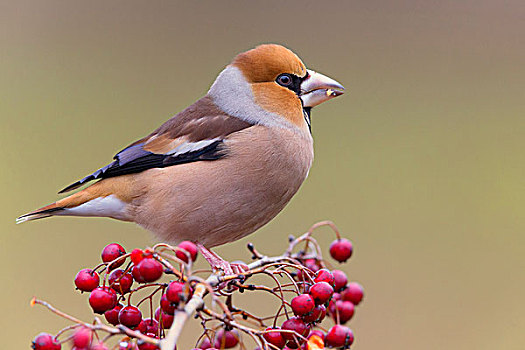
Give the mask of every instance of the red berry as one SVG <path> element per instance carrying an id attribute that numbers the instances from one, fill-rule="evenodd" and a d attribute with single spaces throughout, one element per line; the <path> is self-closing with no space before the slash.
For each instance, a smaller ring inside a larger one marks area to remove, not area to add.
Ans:
<path id="1" fill-rule="evenodd" d="M 315 306 L 315 303 L 312 297 L 308 294 L 302 294 L 293 298 L 291 302 L 291 307 L 295 315 L 300 316 L 302 316 L 312 312 Z"/>
<path id="2" fill-rule="evenodd" d="M 342 271 L 338 270 L 334 270 L 333 269 L 332 274 L 334 277 L 334 291 L 337 292 L 341 291 L 346 285 L 348 281 L 346 274 Z"/>
<path id="3" fill-rule="evenodd" d="M 75 332 L 73 336 L 73 343 L 75 347 L 80 349 L 87 348 L 90 344 L 92 340 L 92 331 L 86 327 L 82 327 L 75 331 Z"/>
<path id="4" fill-rule="evenodd" d="M 347 285 L 347 287 L 341 292 L 341 296 L 342 300 L 349 301 L 353 303 L 354 305 L 358 305 L 362 300 L 364 295 L 364 291 L 362 286 L 358 283 L 354 282 L 352 282 Z"/>
<path id="5" fill-rule="evenodd" d="M 278 330 L 280 329 L 278 328 L 267 328 L 266 331 L 271 331 L 263 334 L 264 339 L 269 343 L 281 349 L 286 345 L 286 341 Z M 277 331 L 272 331 L 272 330 L 276 330 Z"/>
<path id="6" fill-rule="evenodd" d="M 184 285 L 183 283 L 174 281 L 170 283 L 167 289 L 166 294 L 167 300 L 173 303 L 177 304 L 182 300 L 184 299 Z"/>
<path id="7" fill-rule="evenodd" d="M 239 335 L 238 331 L 234 329 L 230 331 L 225 331 L 224 329 L 220 329 L 216 334 L 216 342 L 219 346 L 219 348 L 223 348 L 226 349 L 235 347 L 239 342 Z"/>
<path id="8" fill-rule="evenodd" d="M 36 350 L 60 350 L 61 348 L 61 344 L 57 341 L 55 337 L 47 333 L 41 333 L 36 336 L 32 342 L 32 348 Z"/>
<path id="9" fill-rule="evenodd" d="M 141 350 L 155 350 L 160 349 L 159 347 L 153 344 L 144 342 L 143 341 L 139 341 L 137 342 L 138 346 L 138 349 Z M 176 347 L 173 349 L 176 350 Z"/>
<path id="10" fill-rule="evenodd" d="M 89 299 L 89 303 L 95 313 L 101 314 L 113 308 L 117 305 L 117 296 L 115 292 L 111 288 L 107 287 L 98 287 L 90 293 Z"/>
<path id="11" fill-rule="evenodd" d="M 74 282 L 77 288 L 82 291 L 90 292 L 96 288 L 99 284 L 99 275 L 91 269 L 81 269 L 77 274 L 75 278 Z"/>
<path id="12" fill-rule="evenodd" d="M 116 291 L 117 293 L 124 294 L 130 291 L 131 287 L 133 283 L 133 276 L 129 273 L 124 273 L 124 270 L 120 269 L 116 269 L 110 274 L 108 278 L 108 282 L 112 289 Z"/>
<path id="13" fill-rule="evenodd" d="M 305 323 L 298 317 L 293 317 L 283 322 L 281 329 L 285 330 L 289 330 L 294 331 L 298 334 L 305 337 L 309 334 L 309 329 Z M 282 333 L 283 338 L 286 340 L 293 340 L 294 338 L 294 334 L 292 333 Z"/>
<path id="14" fill-rule="evenodd" d="M 307 338 L 309 339 L 310 338 L 315 335 L 316 336 L 321 337 L 319 338 L 324 339 L 325 335 L 321 330 L 315 329 L 317 330 L 311 330 L 311 331 Z"/>
<path id="15" fill-rule="evenodd" d="M 101 255 L 102 259 L 103 262 L 108 263 L 113 261 L 126 253 L 123 247 L 120 245 L 116 243 L 111 243 L 104 248 Z M 109 266 L 110 271 L 111 270 L 120 266 L 124 263 L 125 259 L 121 259 L 117 261 L 116 261 Z"/>
<path id="16" fill-rule="evenodd" d="M 335 240 L 331 244 L 329 250 L 330 254 L 332 258 L 339 262 L 344 262 L 350 258 L 353 250 L 352 243 L 348 240 L 344 238 Z"/>
<path id="17" fill-rule="evenodd" d="M 130 258 L 132 262 L 136 265 L 141 261 L 144 259 L 144 252 L 140 249 L 134 249 L 131 253 Z"/>
<path id="18" fill-rule="evenodd" d="M 339 324 L 344 324 L 351 319 L 354 314 L 355 310 L 355 306 L 352 302 L 348 301 L 338 300 L 340 301 L 336 301 L 335 305 L 336 311 L 333 316 L 335 320 L 337 320 L 336 315 L 338 315 L 339 319 Z"/>
<path id="19" fill-rule="evenodd" d="M 118 345 L 118 350 L 138 350 L 138 349 L 137 345 L 133 342 L 129 341 L 124 341 L 123 339 Z"/>
<path id="20" fill-rule="evenodd" d="M 199 345 L 199 349 L 211 349 L 212 347 L 211 341 L 207 338 L 204 338 Z"/>
<path id="21" fill-rule="evenodd" d="M 341 300 L 341 297 L 339 293 L 334 293 L 331 300 L 330 301 L 328 307 L 328 312 L 333 315 L 335 314 L 335 305 L 336 301 Z"/>
<path id="22" fill-rule="evenodd" d="M 136 281 L 139 283 L 146 283 L 146 282 L 142 276 L 141 277 L 140 272 L 137 266 L 134 266 L 131 271 L 134 279 Z"/>
<path id="23" fill-rule="evenodd" d="M 160 326 L 165 329 L 170 328 L 172 324 L 174 319 L 174 315 L 170 315 L 163 312 L 162 312 L 160 308 L 157 308 L 155 312 L 155 318 L 159 323 Z"/>
<path id="24" fill-rule="evenodd" d="M 313 298 L 315 302 L 317 305 L 327 303 L 325 302 L 329 301 L 332 296 L 334 291 L 332 287 L 332 286 L 325 282 L 317 282 L 310 288 L 309 293 Z"/>
<path id="25" fill-rule="evenodd" d="M 318 262 L 316 259 L 308 259 L 304 261 L 303 265 L 315 273 L 316 272 L 320 269 Z"/>
<path id="26" fill-rule="evenodd" d="M 334 276 L 329 270 L 325 269 L 320 269 L 322 270 L 317 271 L 315 276 L 314 278 L 314 282 L 326 282 L 332 286 L 334 286 Z"/>
<path id="27" fill-rule="evenodd" d="M 120 310 L 118 318 L 119 319 L 119 323 L 130 328 L 133 328 L 139 325 L 142 319 L 142 314 L 140 310 L 136 307 L 134 306 L 126 306 Z"/>
<path id="28" fill-rule="evenodd" d="M 167 299 L 166 294 L 163 294 L 160 301 L 160 304 L 162 311 L 168 314 L 174 314 L 176 307 L 176 306 Z"/>
<path id="29" fill-rule="evenodd" d="M 328 332 L 325 338 L 325 342 L 327 346 L 334 347 L 341 347 L 350 346 L 354 340 L 354 336 L 352 331 L 347 327 L 340 325 L 334 325 Z"/>
<path id="30" fill-rule="evenodd" d="M 158 334 L 159 326 L 158 322 L 156 320 L 151 318 L 146 318 L 148 319 L 143 319 L 137 327 L 138 328 L 135 329 L 144 334 L 148 334 L 149 333 L 154 334 Z"/>
<path id="31" fill-rule="evenodd" d="M 163 265 L 154 258 L 144 258 L 137 266 L 138 272 L 142 278 L 146 282 L 153 282 L 157 280 L 162 276 L 163 270 Z"/>
<path id="32" fill-rule="evenodd" d="M 197 255 L 198 252 L 197 247 L 193 242 L 187 241 L 182 241 L 178 246 L 178 248 L 182 249 L 184 251 L 177 250 L 176 253 L 176 257 L 185 262 L 186 263 L 188 263 L 188 255 L 185 253 L 187 252 L 193 262 L 196 261 Z"/>
<path id="33" fill-rule="evenodd" d="M 115 325 L 119 324 L 118 316 L 120 311 L 123 307 L 123 305 L 122 304 L 118 304 L 113 308 L 103 313 L 108 323 Z"/>
<path id="34" fill-rule="evenodd" d="M 320 322 L 323 320 L 326 315 L 326 307 L 323 305 L 317 305 L 313 310 L 312 312 L 302 317 L 303 321 L 307 323 Z"/>

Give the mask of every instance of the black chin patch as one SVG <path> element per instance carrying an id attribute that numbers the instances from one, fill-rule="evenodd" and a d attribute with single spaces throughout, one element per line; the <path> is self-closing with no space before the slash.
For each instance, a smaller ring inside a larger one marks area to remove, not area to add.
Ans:
<path id="1" fill-rule="evenodd" d="M 303 112 L 304 118 L 308 126 L 310 132 L 311 134 L 311 107 L 303 107 Z"/>

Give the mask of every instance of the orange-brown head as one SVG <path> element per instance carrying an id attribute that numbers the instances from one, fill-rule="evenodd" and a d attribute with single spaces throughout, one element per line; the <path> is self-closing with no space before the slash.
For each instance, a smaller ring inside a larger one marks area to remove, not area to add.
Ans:
<path id="1" fill-rule="evenodd" d="M 305 77 L 307 73 L 306 67 L 297 55 L 290 50 L 280 45 L 272 44 L 265 44 L 239 54 L 234 59 L 232 64 L 240 69 L 246 78 L 250 83 L 255 83 L 274 82 L 278 76 L 284 73 L 295 75 L 299 77 Z"/>
<path id="2" fill-rule="evenodd" d="M 299 127 L 304 128 L 309 126 L 309 114 L 312 107 L 343 93 L 344 89 L 342 85 L 331 79 L 313 71 L 307 70 L 300 58 L 290 50 L 280 45 L 272 44 L 264 44 L 236 56 L 231 65 L 237 67 L 243 74 L 246 80 L 250 85 L 256 103 L 264 109 L 281 116 Z"/>

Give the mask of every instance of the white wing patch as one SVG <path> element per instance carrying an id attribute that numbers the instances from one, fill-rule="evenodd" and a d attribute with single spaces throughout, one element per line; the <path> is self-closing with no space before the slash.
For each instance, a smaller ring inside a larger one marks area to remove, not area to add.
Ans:
<path id="1" fill-rule="evenodd" d="M 215 139 L 203 140 L 195 142 L 186 142 L 176 147 L 172 150 L 165 154 L 175 156 L 191 152 L 197 151 L 206 147 L 207 146 L 212 144 L 217 141 L 222 140 L 219 138 L 213 138 Z"/>
<path id="2" fill-rule="evenodd" d="M 110 195 L 105 197 L 99 197 L 73 208 L 67 208 L 54 214 L 54 215 L 71 216 L 101 217 L 109 217 L 122 220 L 127 220 L 126 210 L 127 204 L 113 195 Z"/>

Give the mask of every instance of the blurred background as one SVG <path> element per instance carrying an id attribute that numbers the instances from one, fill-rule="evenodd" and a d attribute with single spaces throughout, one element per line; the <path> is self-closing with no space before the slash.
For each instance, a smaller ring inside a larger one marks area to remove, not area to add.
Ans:
<path id="1" fill-rule="evenodd" d="M 239 52 L 267 42 L 282 43 L 295 51 L 309 67 L 338 79 L 347 89 L 347 94 L 312 111 L 316 159 L 307 181 L 287 208 L 267 226 L 247 238 L 216 250 L 227 259 L 249 259 L 245 244 L 251 240 L 263 252 L 276 255 L 285 247 L 287 234 L 300 234 L 317 220 L 332 219 L 355 246 L 354 256 L 343 269 L 365 286 L 366 297 L 350 324 L 356 334 L 355 349 L 523 349 L 525 338 L 525 161 L 525 4 L 521 1 L 274 1 L 256 2 L 218 1 L 181 2 L 175 1 L 21 1 L 0 3 L 0 127 L 1 245 L 0 327 L 5 335 L 1 348 L 26 349 L 39 331 L 55 332 L 67 324 L 42 308 L 30 308 L 29 301 L 34 294 L 85 320 L 93 318 L 85 297 L 73 291 L 73 278 L 79 269 L 98 264 L 101 249 L 109 242 L 119 242 L 129 249 L 154 243 L 150 235 L 137 226 L 108 219 L 59 218 L 15 226 L 15 217 L 59 198 L 56 191 L 109 162 L 122 147 L 152 131 L 165 120 L 205 94 L 217 74 Z M 326 229 L 317 234 L 326 250 L 333 237 Z M 191 325 L 183 349 L 192 347 Z"/>

